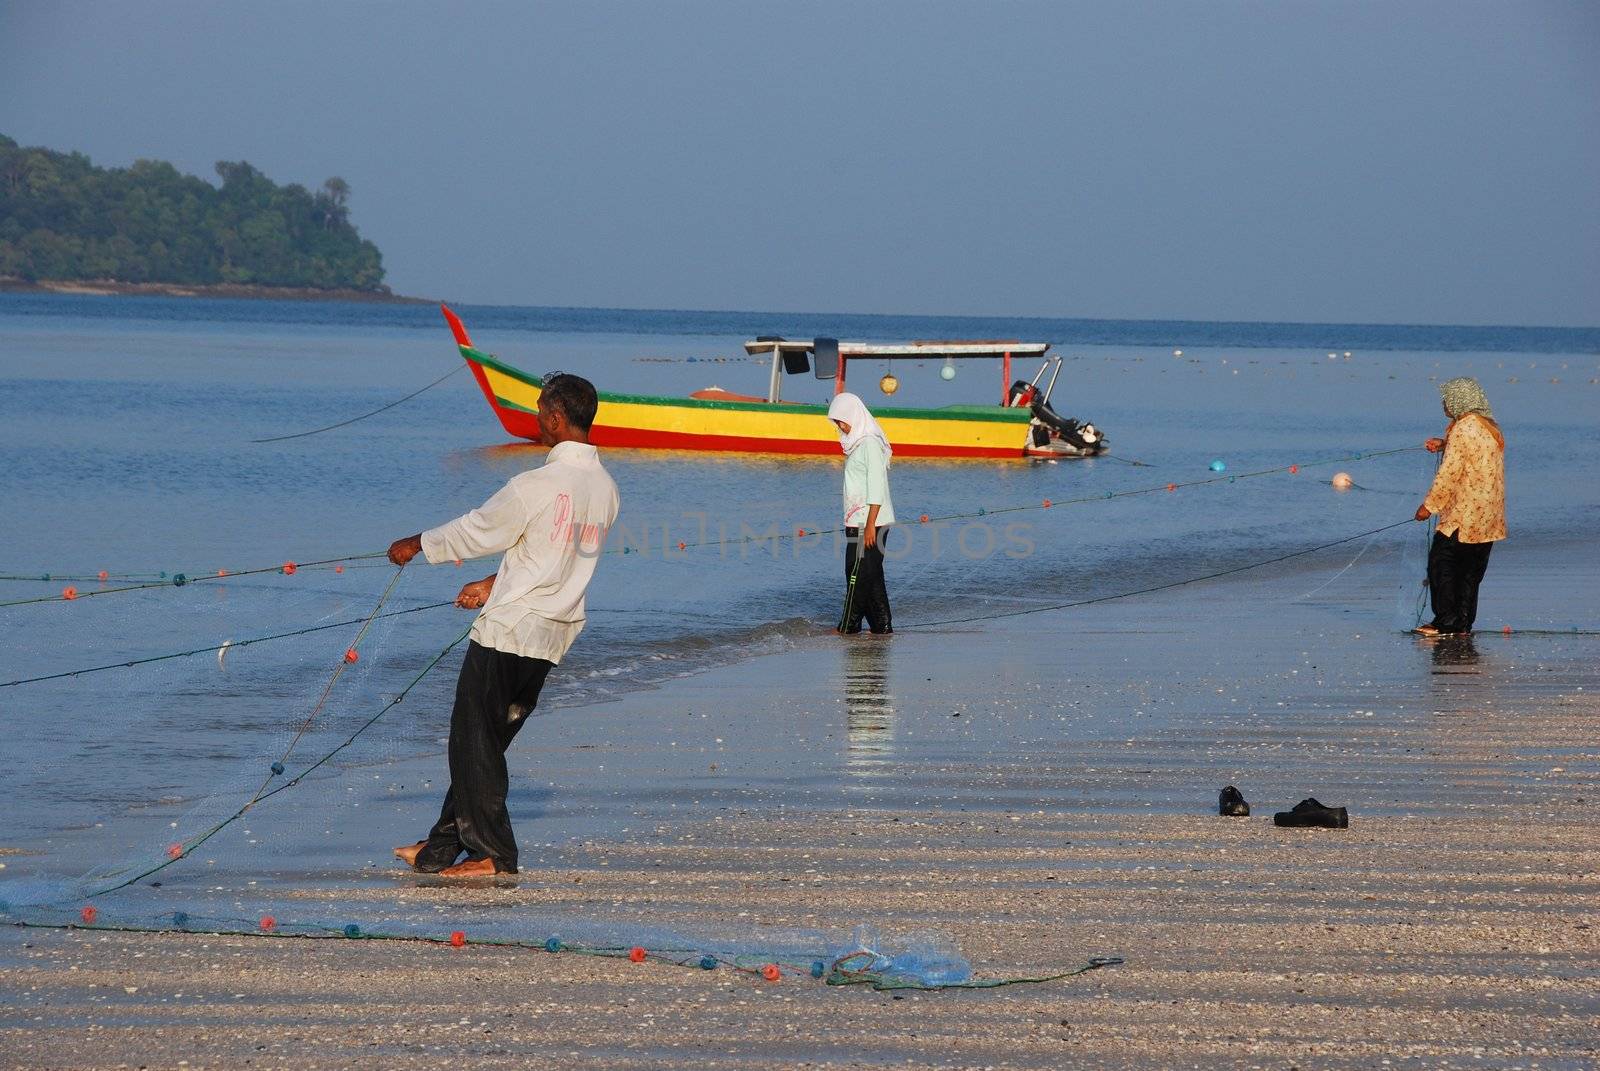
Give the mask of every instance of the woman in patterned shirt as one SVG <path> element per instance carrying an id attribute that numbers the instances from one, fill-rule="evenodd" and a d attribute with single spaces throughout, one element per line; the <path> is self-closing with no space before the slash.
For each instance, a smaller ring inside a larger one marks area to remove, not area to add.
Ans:
<path id="1" fill-rule="evenodd" d="M 1480 385 L 1471 377 L 1450 379 L 1440 386 L 1445 414 L 1452 419 L 1443 438 L 1430 438 L 1424 445 L 1431 452 L 1444 454 L 1432 486 L 1414 515 L 1420 522 L 1437 513 L 1438 522 L 1429 555 L 1428 577 L 1434 620 L 1413 630 L 1424 637 L 1470 633 L 1476 616 L 1478 592 L 1494 542 L 1506 538 L 1504 475 L 1504 438 Z"/>

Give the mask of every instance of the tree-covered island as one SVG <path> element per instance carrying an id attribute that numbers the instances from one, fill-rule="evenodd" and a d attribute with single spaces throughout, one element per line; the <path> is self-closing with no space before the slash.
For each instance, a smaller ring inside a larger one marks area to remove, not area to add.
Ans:
<path id="1" fill-rule="evenodd" d="M 349 184 L 334 176 L 314 192 L 298 184 L 279 186 L 247 162 L 217 162 L 220 187 L 179 171 L 170 163 L 140 159 L 128 168 L 97 168 L 86 155 L 22 146 L 0 134 L 0 281 L 34 285 L 54 283 L 105 283 L 147 288 L 167 284 L 237 291 L 278 288 L 388 296 L 380 251 L 349 222 Z"/>

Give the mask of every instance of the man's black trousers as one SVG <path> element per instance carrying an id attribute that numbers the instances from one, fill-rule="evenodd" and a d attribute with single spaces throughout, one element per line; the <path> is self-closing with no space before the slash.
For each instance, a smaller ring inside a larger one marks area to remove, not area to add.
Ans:
<path id="1" fill-rule="evenodd" d="M 1434 618 L 1432 623 L 1442 634 L 1471 633 L 1477 612 L 1478 593 L 1493 546 L 1493 542 L 1469 543 L 1459 541 L 1455 535 L 1445 535 L 1435 532 L 1430 549 L 1427 573 Z"/>
<path id="2" fill-rule="evenodd" d="M 497 873 L 517 873 L 517 848 L 507 808 L 508 774 L 504 754 L 533 708 L 553 662 L 505 653 L 470 640 L 458 679 L 448 744 L 448 757 L 451 780 L 440 815 L 415 863 L 417 870 L 434 873 L 454 864 L 464 850 L 469 860 L 493 859 Z"/>

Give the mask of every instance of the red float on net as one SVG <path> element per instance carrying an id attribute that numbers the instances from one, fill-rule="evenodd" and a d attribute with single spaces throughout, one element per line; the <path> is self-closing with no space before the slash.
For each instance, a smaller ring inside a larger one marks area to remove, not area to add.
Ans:
<path id="1" fill-rule="evenodd" d="M 167 853 L 168 857 L 175 860 L 180 859 L 183 853 L 182 846 L 176 842 L 168 846 Z"/>
<path id="2" fill-rule="evenodd" d="M 286 561 L 282 567 L 282 571 L 284 575 L 293 575 L 297 570 L 297 565 L 291 561 Z"/>
<path id="3" fill-rule="evenodd" d="M 1290 474 L 1298 474 L 1299 470 L 1298 464 L 1291 464 L 1288 470 Z"/>
<path id="4" fill-rule="evenodd" d="M 1051 508 L 1052 502 L 1049 498 L 1044 499 L 1042 504 L 1044 508 Z"/>
<path id="5" fill-rule="evenodd" d="M 85 924 L 93 924 L 96 920 L 98 913 L 97 909 L 92 906 L 85 906 L 80 913 L 80 917 Z"/>
<path id="6" fill-rule="evenodd" d="M 76 587 L 69 586 L 62 589 L 62 599 L 69 601 L 74 600 L 79 596 Z"/>
<path id="7" fill-rule="evenodd" d="M 344 566 L 341 564 L 336 565 L 334 570 L 336 574 L 342 574 L 344 570 Z"/>
<path id="8" fill-rule="evenodd" d="M 451 932 L 450 939 L 451 946 L 459 948 L 464 946 L 467 942 L 465 931 L 458 931 Z"/>
<path id="9" fill-rule="evenodd" d="M 355 648 L 349 648 L 344 655 L 344 661 L 352 665 L 358 661 L 359 655 Z"/>
<path id="10" fill-rule="evenodd" d="M 1168 483 L 1166 486 L 1166 490 L 1169 492 L 1173 492 L 1177 489 L 1177 485 L 1174 483 Z"/>
<path id="11" fill-rule="evenodd" d="M 919 523 L 925 524 L 929 523 L 929 514 L 924 513 L 919 516 Z"/>
<path id="12" fill-rule="evenodd" d="M 97 573 L 98 581 L 105 582 L 109 579 L 109 574 L 107 570 L 102 569 Z"/>
<path id="13" fill-rule="evenodd" d="M 630 960 L 635 963 L 643 962 L 648 954 L 644 948 L 635 946 L 631 949 L 628 955 Z"/>
<path id="14" fill-rule="evenodd" d="M 219 568 L 217 571 L 216 575 L 220 578 L 226 577 L 228 574 L 228 570 Z"/>
<path id="15" fill-rule="evenodd" d="M 775 964 L 769 963 L 762 967 L 761 972 L 763 978 L 771 982 L 776 982 L 780 980 L 781 976 L 781 969 Z"/>
<path id="16" fill-rule="evenodd" d="M 261 918 L 259 923 L 260 929 L 264 932 L 269 932 L 275 929 L 276 925 L 276 921 L 274 917 L 270 915 L 266 915 Z"/>
<path id="17" fill-rule="evenodd" d="M 1512 634 L 1513 630 L 1511 626 L 1507 625 L 1502 628 L 1503 634 L 1508 635 Z"/>

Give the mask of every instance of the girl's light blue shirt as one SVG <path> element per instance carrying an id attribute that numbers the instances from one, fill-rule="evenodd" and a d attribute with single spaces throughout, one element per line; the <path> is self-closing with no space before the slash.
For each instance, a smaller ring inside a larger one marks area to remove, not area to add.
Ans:
<path id="1" fill-rule="evenodd" d="M 880 527 L 895 524 L 895 519 L 888 479 L 888 459 L 882 445 L 876 437 L 867 436 L 845 458 L 843 493 L 844 523 L 846 527 L 865 527 L 870 505 L 880 505 L 877 524 Z"/>

